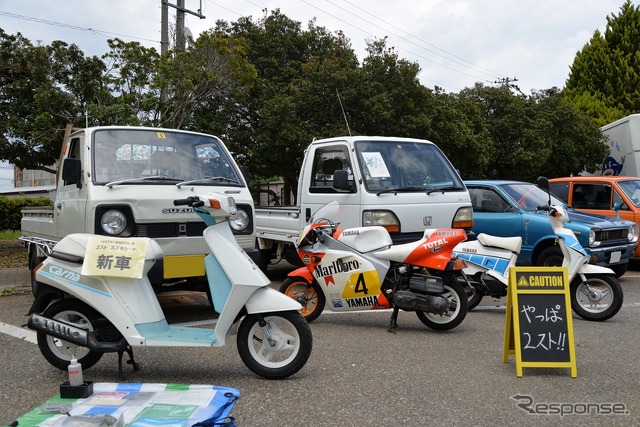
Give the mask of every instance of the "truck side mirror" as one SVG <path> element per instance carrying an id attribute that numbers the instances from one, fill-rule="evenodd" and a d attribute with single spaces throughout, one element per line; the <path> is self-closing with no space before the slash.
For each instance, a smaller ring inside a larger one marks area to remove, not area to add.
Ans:
<path id="1" fill-rule="evenodd" d="M 63 161 L 62 178 L 66 185 L 76 184 L 77 188 L 82 188 L 81 175 L 81 162 L 79 159 L 67 158 Z"/>
<path id="2" fill-rule="evenodd" d="M 344 170 L 336 170 L 333 174 L 333 188 L 338 190 L 342 190 L 351 192 L 352 190 L 348 180 L 348 171 Z"/>
<path id="3" fill-rule="evenodd" d="M 250 184 L 250 171 L 248 166 L 239 166 L 240 170 L 241 173 L 245 181 L 247 186 L 251 185 Z"/>

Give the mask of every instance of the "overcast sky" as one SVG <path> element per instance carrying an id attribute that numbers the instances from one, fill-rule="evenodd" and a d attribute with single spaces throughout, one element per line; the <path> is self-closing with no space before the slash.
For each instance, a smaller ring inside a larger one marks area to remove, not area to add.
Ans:
<path id="1" fill-rule="evenodd" d="M 388 37 L 388 46 L 394 46 L 401 57 L 419 63 L 422 70 L 419 78 L 426 87 L 440 86 L 448 92 L 457 92 L 478 82 L 489 84 L 502 79 L 517 79 L 516 85 L 527 95 L 533 90 L 564 86 L 576 53 L 589 41 L 595 30 L 605 31 L 607 16 L 619 13 L 623 0 L 397 0 L 393 2 L 377 0 L 185 0 L 186 9 L 201 12 L 205 19 L 186 14 L 186 24 L 194 36 L 215 26 L 215 20 L 235 21 L 242 16 L 251 16 L 257 21 L 263 14 L 263 9 L 272 10 L 278 8 L 290 18 L 300 22 L 305 29 L 309 20 L 316 18 L 316 24 L 332 31 L 343 30 L 359 57 L 364 56 L 367 39 Z M 107 38 L 118 37 L 126 41 L 137 41 L 146 46 L 160 49 L 160 0 L 0 0 L 0 27 L 9 34 L 22 33 L 29 41 L 49 44 L 55 39 L 78 45 L 86 55 L 101 55 L 107 51 Z M 170 8 L 170 24 L 175 23 L 175 9 Z M 0 176 L 0 187 L 6 182 L 6 177 Z M 168 0 L 175 5 L 177 0 Z"/>

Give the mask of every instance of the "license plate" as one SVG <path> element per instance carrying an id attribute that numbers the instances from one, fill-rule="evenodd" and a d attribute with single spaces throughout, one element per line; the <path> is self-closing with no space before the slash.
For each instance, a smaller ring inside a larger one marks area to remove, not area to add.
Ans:
<path id="1" fill-rule="evenodd" d="M 620 261 L 621 257 L 621 251 L 614 251 L 616 252 L 612 252 L 610 256 L 610 263 L 616 263 Z"/>

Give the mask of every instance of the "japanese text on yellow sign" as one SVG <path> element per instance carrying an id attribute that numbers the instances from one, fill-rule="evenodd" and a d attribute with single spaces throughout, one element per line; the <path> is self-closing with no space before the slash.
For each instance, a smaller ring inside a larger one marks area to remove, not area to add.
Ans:
<path id="1" fill-rule="evenodd" d="M 82 270 L 82 275 L 97 276 L 109 276 L 133 278 L 141 278 L 143 273 L 144 261 L 146 250 L 147 240 L 135 238 L 118 238 L 95 236 L 89 239 Z"/>

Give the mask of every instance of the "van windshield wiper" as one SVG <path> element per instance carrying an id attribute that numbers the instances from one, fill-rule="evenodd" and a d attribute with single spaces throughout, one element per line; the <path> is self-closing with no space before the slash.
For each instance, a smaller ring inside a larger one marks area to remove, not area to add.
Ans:
<path id="1" fill-rule="evenodd" d="M 431 185 L 426 185 L 422 186 L 409 186 L 383 190 L 377 192 L 376 195 L 380 195 L 386 193 L 412 192 L 424 192 L 429 195 L 435 192 L 440 192 L 444 193 L 450 191 L 456 191 L 463 190 L 463 187 L 456 186 L 452 185 L 450 186 L 438 187 Z"/>
<path id="2" fill-rule="evenodd" d="M 457 186 L 453 185 L 450 185 L 452 186 L 437 187 L 433 187 L 427 191 L 427 194 L 430 194 L 434 192 L 440 192 L 444 193 L 450 191 L 459 191 L 465 189 L 462 187 Z"/>
<path id="3" fill-rule="evenodd" d="M 149 181 L 153 180 L 168 181 L 182 181 L 181 178 L 170 177 L 158 175 L 150 176 L 138 178 L 132 178 L 115 181 L 110 182 L 104 185 L 110 189 L 114 186 L 138 182 Z"/>
<path id="4" fill-rule="evenodd" d="M 390 193 L 411 192 L 426 191 L 424 192 L 436 191 L 435 187 L 429 186 L 428 187 L 422 186 L 406 186 L 404 187 L 400 187 L 378 191 L 376 194 L 378 196 L 382 194 Z"/>
<path id="5" fill-rule="evenodd" d="M 240 184 L 240 182 L 234 179 L 221 176 L 205 176 L 204 178 L 187 181 L 185 181 L 175 184 L 179 188 L 184 185 L 186 185 L 198 183 L 202 183 L 212 181 L 219 181 L 231 183 L 236 184 Z"/>

